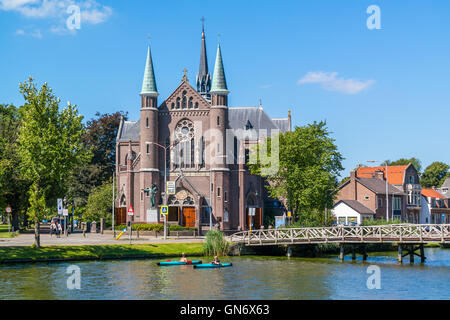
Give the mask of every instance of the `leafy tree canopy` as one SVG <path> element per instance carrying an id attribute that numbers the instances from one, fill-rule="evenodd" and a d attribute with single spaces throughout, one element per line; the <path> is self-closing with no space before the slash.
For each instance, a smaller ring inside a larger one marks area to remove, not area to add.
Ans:
<path id="1" fill-rule="evenodd" d="M 421 161 L 418 159 L 414 157 L 413 157 L 409 159 L 403 158 L 399 159 L 395 161 L 393 161 L 387 160 L 382 163 L 383 166 L 387 164 L 388 165 L 390 166 L 407 165 L 411 163 L 415 168 L 418 172 L 421 172 L 422 166 Z"/>
<path id="2" fill-rule="evenodd" d="M 445 163 L 441 162 L 434 162 L 426 168 L 421 176 L 420 181 L 421 185 L 425 188 L 440 187 L 444 182 L 447 177 L 450 176 L 449 172 L 450 166 Z"/>
<path id="3" fill-rule="evenodd" d="M 333 194 L 337 188 L 339 172 L 343 170 L 342 163 L 343 158 L 330 135 L 325 122 L 315 122 L 306 126 L 296 127 L 294 131 L 279 134 L 279 148 L 278 171 L 273 174 L 264 174 L 262 169 L 268 166 L 259 160 L 253 164 L 248 163 L 252 173 L 267 177 L 269 184 L 267 188 L 272 197 L 286 199 L 289 207 L 301 220 L 303 215 L 310 223 L 312 214 L 316 219 L 323 218 L 318 216 L 324 212 L 325 207 L 331 208 L 333 203 Z M 277 140 L 269 138 L 258 146 L 268 151 L 269 156 L 272 156 L 271 144 Z"/>

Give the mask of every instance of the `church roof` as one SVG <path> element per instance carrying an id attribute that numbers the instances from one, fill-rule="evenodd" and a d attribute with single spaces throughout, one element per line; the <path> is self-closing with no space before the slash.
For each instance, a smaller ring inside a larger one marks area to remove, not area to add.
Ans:
<path id="1" fill-rule="evenodd" d="M 221 52 L 220 43 L 218 46 L 215 64 L 214 72 L 212 81 L 211 92 L 224 93 L 228 93 L 228 89 L 227 87 L 226 80 L 223 63 Z"/>
<path id="2" fill-rule="evenodd" d="M 146 63 L 142 87 L 141 95 L 156 95 L 158 94 L 157 89 L 152 59 L 150 46 L 148 46 L 148 50 Z"/>
<path id="3" fill-rule="evenodd" d="M 120 126 L 118 134 L 118 139 L 116 139 L 120 142 L 126 142 L 130 141 L 130 140 L 134 142 L 139 141 L 140 129 L 140 122 L 138 121 L 123 121 L 122 125 Z"/>
<path id="4" fill-rule="evenodd" d="M 251 129 L 255 130 L 266 129 L 268 130 L 268 134 L 270 137 L 270 130 L 274 130 L 279 129 L 282 133 L 290 130 L 289 126 L 288 119 L 275 119 L 275 121 L 269 117 L 262 107 L 236 107 L 234 108 L 229 108 L 228 113 L 228 119 L 230 128 L 237 130 L 238 129 L 246 129 L 247 125 L 251 125 Z"/>

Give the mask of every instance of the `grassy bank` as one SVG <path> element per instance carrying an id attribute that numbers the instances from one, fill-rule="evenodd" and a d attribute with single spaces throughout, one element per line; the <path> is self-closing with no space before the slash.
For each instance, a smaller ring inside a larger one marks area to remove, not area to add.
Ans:
<path id="1" fill-rule="evenodd" d="M 201 256 L 203 253 L 203 243 L 167 243 L 165 244 L 120 245 L 94 245 L 72 246 L 54 246 L 42 247 L 38 249 L 29 247 L 0 247 L 0 264 L 11 263 L 43 262 L 60 261 L 95 260 L 120 259 L 145 258 L 154 258 L 179 257 L 183 252 L 188 256 Z"/>

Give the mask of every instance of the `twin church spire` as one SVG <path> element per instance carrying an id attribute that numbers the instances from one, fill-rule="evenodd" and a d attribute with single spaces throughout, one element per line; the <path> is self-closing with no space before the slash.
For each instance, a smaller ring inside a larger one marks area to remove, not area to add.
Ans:
<path id="1" fill-rule="evenodd" d="M 222 58 L 220 44 L 218 46 L 213 76 L 212 81 L 208 69 L 208 65 L 206 47 L 206 42 L 204 28 L 203 24 L 202 31 L 200 62 L 199 71 L 196 80 L 197 91 L 208 101 L 211 101 L 211 92 L 222 93 L 228 92 Z M 152 59 L 150 46 L 148 46 L 147 58 L 144 75 L 142 86 L 141 96 L 156 96 L 158 95 Z"/>

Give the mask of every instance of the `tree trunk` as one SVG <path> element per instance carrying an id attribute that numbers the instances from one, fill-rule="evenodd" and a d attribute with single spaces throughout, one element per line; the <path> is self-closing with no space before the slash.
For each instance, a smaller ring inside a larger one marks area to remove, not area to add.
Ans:
<path id="1" fill-rule="evenodd" d="M 35 218 L 35 240 L 34 245 L 38 248 L 40 248 L 40 226 L 39 219 L 37 218 Z"/>

